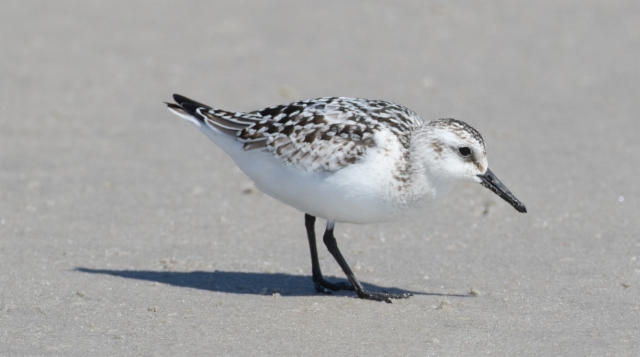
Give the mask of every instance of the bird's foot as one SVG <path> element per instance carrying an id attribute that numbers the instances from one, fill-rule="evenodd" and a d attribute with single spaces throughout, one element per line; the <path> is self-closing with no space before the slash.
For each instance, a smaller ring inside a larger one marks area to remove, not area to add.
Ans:
<path id="1" fill-rule="evenodd" d="M 341 290 L 355 290 L 352 284 L 348 282 L 343 282 L 333 283 L 329 282 L 321 277 L 314 280 L 315 290 L 321 293 L 330 294 L 334 291 Z"/>
<path id="2" fill-rule="evenodd" d="M 377 301 L 383 301 L 388 303 L 392 303 L 392 299 L 405 299 L 411 297 L 412 295 L 411 293 L 395 294 L 384 292 L 371 292 L 364 290 L 362 291 L 358 291 L 357 294 L 359 298 Z"/>

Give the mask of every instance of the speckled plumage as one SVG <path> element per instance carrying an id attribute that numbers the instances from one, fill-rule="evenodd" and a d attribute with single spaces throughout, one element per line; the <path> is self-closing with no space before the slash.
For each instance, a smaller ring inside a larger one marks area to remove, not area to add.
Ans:
<path id="1" fill-rule="evenodd" d="M 213 108 L 178 95 L 174 95 L 175 103 L 167 103 L 170 110 L 195 124 L 213 141 L 232 157 L 240 169 L 250 177 L 261 191 L 305 213 L 305 223 L 311 251 L 313 279 L 317 292 L 344 289 L 354 289 L 360 298 L 391 302 L 390 298 L 405 298 L 411 295 L 368 292 L 358 281 L 339 251 L 333 232 L 334 222 L 369 223 L 393 220 L 412 213 L 419 213 L 422 206 L 448 190 L 449 186 L 456 181 L 474 181 L 480 183 L 509 202 L 520 212 L 527 212 L 525 208 L 488 169 L 484 140 L 478 131 L 461 121 L 453 119 L 442 119 L 425 122 L 416 114 L 405 107 L 385 101 L 338 97 L 328 97 L 295 102 L 246 113 L 232 112 Z M 315 225 L 316 216 L 327 219 L 327 226 L 323 240 L 349 279 L 349 283 L 334 284 L 323 279 L 316 250 Z"/>
<path id="2" fill-rule="evenodd" d="M 357 223 L 391 220 L 422 206 L 429 200 L 446 191 L 447 181 L 439 180 L 430 166 L 436 167 L 446 161 L 452 145 L 443 142 L 453 138 L 472 143 L 484 157 L 484 141 L 477 131 L 463 122 L 453 119 L 440 119 L 425 123 L 416 113 L 398 104 L 379 100 L 339 97 L 326 97 L 295 102 L 244 113 L 217 109 L 175 94 L 176 104 L 168 104 L 169 108 L 177 114 L 193 122 L 216 143 L 232 156 L 240 168 L 252 178 L 258 187 L 266 193 L 305 212 L 309 212 L 324 218 Z M 300 199 L 301 190 L 305 196 L 318 194 L 321 201 L 333 198 L 327 207 Z M 472 160 L 479 171 L 486 170 L 486 159 L 475 155 Z M 265 173 L 274 171 L 277 178 L 265 179 Z M 267 153 L 259 159 L 250 153 Z M 367 209 L 354 209 L 364 205 Z M 310 176 L 302 173 L 314 173 Z"/>
<path id="3" fill-rule="evenodd" d="M 474 140 L 483 148 L 483 152 L 486 154 L 485 142 L 480 133 L 475 129 L 466 123 L 462 121 L 450 118 L 445 118 L 428 122 L 431 127 L 446 127 L 450 130 L 454 132 L 459 136 L 466 139 L 470 140 Z"/>
<path id="4" fill-rule="evenodd" d="M 395 134 L 405 149 L 409 147 L 411 132 L 422 124 L 423 120 L 411 110 L 391 102 L 355 98 L 335 97 L 325 97 L 269 107 L 258 111 L 244 113 L 226 111 L 199 104 L 197 107 L 187 104 L 181 108 L 211 128 L 236 137 L 245 150 L 267 150 L 288 165 L 293 165 L 308 171 L 335 171 L 357 161 L 367 149 L 375 145 L 373 138 L 377 132 L 387 130 Z"/>
<path id="5" fill-rule="evenodd" d="M 379 153 L 387 159 L 389 165 L 383 169 L 387 175 L 385 188 L 376 194 L 390 201 L 396 200 L 395 207 L 417 201 L 413 197 L 414 190 L 409 190 L 411 175 L 410 148 L 412 132 L 425 123 L 418 115 L 405 107 L 387 101 L 340 97 L 325 97 L 269 107 L 261 110 L 244 113 L 221 110 L 179 97 L 175 100 L 193 117 L 212 130 L 221 132 L 241 143 L 244 151 L 267 151 L 284 164 L 301 170 L 319 173 L 326 172 L 335 172 L 362 160 L 368 154 Z M 392 215 L 388 212 L 380 213 L 390 219 L 401 212 L 396 210 Z M 419 183 L 413 183 L 413 188 L 420 188 Z"/>

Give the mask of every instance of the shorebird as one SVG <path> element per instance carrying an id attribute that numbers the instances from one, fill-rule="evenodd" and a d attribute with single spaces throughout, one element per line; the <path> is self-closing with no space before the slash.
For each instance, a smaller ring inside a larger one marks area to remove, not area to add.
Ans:
<path id="1" fill-rule="evenodd" d="M 412 295 L 368 291 L 360 283 L 339 250 L 334 234 L 335 222 L 362 224 L 396 220 L 417 212 L 435 198 L 447 192 L 456 182 L 469 181 L 480 183 L 508 202 L 519 212 L 526 213 L 526 208 L 489 169 L 484 140 L 478 131 L 462 121 L 448 118 L 426 122 L 408 108 L 387 101 L 340 97 L 326 97 L 295 102 L 250 112 L 234 112 L 214 108 L 174 93 L 174 103 L 166 103 L 170 111 L 194 124 L 233 159 L 238 166 L 262 192 L 304 213 L 306 230 L 311 252 L 312 278 L 317 291 L 323 293 L 339 290 L 354 290 L 359 298 L 389 302 L 393 299 L 406 298 Z M 315 230 L 316 216 L 327 220 L 323 241 L 350 281 L 333 283 L 323 279 L 318 259 Z"/>

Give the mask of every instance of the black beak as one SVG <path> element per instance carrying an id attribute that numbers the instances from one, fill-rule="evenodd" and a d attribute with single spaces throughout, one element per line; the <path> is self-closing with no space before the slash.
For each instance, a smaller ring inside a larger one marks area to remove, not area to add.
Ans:
<path id="1" fill-rule="evenodd" d="M 518 200 L 502 183 L 488 168 L 484 174 L 477 176 L 482 180 L 481 184 L 502 198 L 509 203 L 518 211 L 522 213 L 526 213 L 527 212 L 526 208 L 523 203 Z"/>

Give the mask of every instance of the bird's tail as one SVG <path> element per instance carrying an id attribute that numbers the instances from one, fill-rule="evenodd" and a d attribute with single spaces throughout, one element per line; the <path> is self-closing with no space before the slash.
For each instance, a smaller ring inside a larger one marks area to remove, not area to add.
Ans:
<path id="1" fill-rule="evenodd" d="M 175 103 L 165 103 L 170 111 L 182 118 L 187 120 L 193 123 L 200 128 L 207 127 L 210 129 L 235 137 L 243 130 L 253 125 L 261 119 L 253 114 L 233 112 L 217 109 L 195 101 L 175 93 L 173 96 Z"/>
<path id="2" fill-rule="evenodd" d="M 197 115 L 197 109 L 201 107 L 203 108 L 208 107 L 205 105 L 174 93 L 173 97 L 176 103 L 165 102 L 169 110 L 173 113 L 184 119 L 190 121 L 198 127 L 200 127 L 205 123 L 201 116 Z"/>

